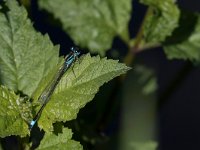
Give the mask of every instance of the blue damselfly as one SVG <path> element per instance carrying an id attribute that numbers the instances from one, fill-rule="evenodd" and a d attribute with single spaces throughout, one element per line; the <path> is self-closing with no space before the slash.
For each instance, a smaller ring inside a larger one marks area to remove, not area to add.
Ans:
<path id="1" fill-rule="evenodd" d="M 58 72 L 53 79 L 51 83 L 47 87 L 41 94 L 38 99 L 38 101 L 42 103 L 41 107 L 33 119 L 30 123 L 29 127 L 30 131 L 36 123 L 38 119 L 39 119 L 44 108 L 50 99 L 56 87 L 64 74 L 70 67 L 77 58 L 80 53 L 76 49 L 72 47 L 71 50 L 71 52 L 65 57 L 65 61 L 64 62 L 61 66 Z"/>

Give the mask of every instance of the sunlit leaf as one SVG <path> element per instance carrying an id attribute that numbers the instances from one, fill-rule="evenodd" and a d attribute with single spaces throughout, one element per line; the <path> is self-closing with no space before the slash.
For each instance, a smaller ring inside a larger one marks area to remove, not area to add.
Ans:
<path id="1" fill-rule="evenodd" d="M 10 136 L 11 135 L 19 135 L 23 137 L 29 132 L 27 124 L 24 119 L 25 115 L 25 113 L 30 113 L 30 107 L 29 109 L 30 103 L 23 101 L 25 100 L 18 97 L 20 96 L 15 95 L 15 93 L 2 86 L 1 88 L 0 86 L 0 137 Z"/>
<path id="2" fill-rule="evenodd" d="M 98 91 L 100 86 L 117 76 L 125 72 L 130 69 L 130 68 L 125 65 L 117 62 L 119 61 L 104 58 L 102 59 L 98 56 L 92 58 L 89 54 L 82 56 L 79 61 L 80 65 L 78 62 L 71 68 L 67 71 L 65 75 L 61 80 L 56 90 L 51 99 L 45 108 L 39 121 L 39 127 L 40 127 L 47 131 L 52 130 L 52 123 L 58 121 L 64 121 L 75 119 L 79 110 L 84 107 L 86 103 L 92 100 Z"/>
<path id="3" fill-rule="evenodd" d="M 53 68 L 54 68 L 58 61 L 58 47 L 54 47 L 49 39 L 48 35 L 43 36 L 39 33 L 35 31 L 30 21 L 27 16 L 27 13 L 24 7 L 18 5 L 15 0 L 7 0 L 4 7 L 8 7 L 8 11 L 4 13 L 0 12 L 0 54 L 1 52 L 0 59 L 0 82 L 4 85 L 13 90 L 17 92 L 19 91 L 30 96 L 31 96 L 36 89 L 37 89 L 38 85 L 41 81 L 49 72 Z"/>
<path id="4" fill-rule="evenodd" d="M 130 71 L 123 86 L 122 102 L 121 115 L 120 141 L 120 149 L 141 150 L 156 150 L 157 144 L 155 139 L 156 135 L 155 136 L 156 122 L 157 100 L 156 92 L 157 90 L 157 80 L 155 74 L 153 70 L 142 65 L 134 64 L 134 69 Z"/>

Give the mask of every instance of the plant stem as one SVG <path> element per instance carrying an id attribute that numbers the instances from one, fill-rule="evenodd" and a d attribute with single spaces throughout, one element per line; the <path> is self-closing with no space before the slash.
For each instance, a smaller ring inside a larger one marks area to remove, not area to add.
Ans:
<path id="1" fill-rule="evenodd" d="M 139 50 L 137 52 L 145 51 L 145 50 L 157 48 L 162 46 L 161 45 L 160 43 L 155 43 L 157 44 L 147 44 L 137 49 Z"/>
<path id="2" fill-rule="evenodd" d="M 135 39 L 135 42 L 133 46 L 130 46 L 130 43 L 129 46 L 129 51 L 124 60 L 124 61 L 127 65 L 131 65 L 132 62 L 134 58 L 136 52 L 137 53 L 139 51 L 141 51 L 141 49 L 139 49 L 141 43 L 143 39 L 144 30 L 144 26 L 147 18 L 148 18 L 149 14 L 150 16 L 152 12 L 152 8 L 151 10 L 150 6 L 147 10 L 143 20 L 140 27 Z"/>
<path id="3" fill-rule="evenodd" d="M 135 38 L 135 42 L 133 46 L 132 47 L 130 43 L 129 45 L 129 49 L 128 53 L 124 59 L 124 63 L 128 66 L 131 66 L 131 64 L 133 61 L 136 53 L 142 50 L 141 48 L 140 50 L 140 45 L 143 39 L 144 23 L 145 25 L 146 19 L 147 19 L 150 14 L 151 16 L 152 10 L 149 6 L 148 8 L 145 15 L 140 27 L 138 32 Z M 120 81 L 123 81 L 126 75 L 121 75 L 120 77 Z"/>

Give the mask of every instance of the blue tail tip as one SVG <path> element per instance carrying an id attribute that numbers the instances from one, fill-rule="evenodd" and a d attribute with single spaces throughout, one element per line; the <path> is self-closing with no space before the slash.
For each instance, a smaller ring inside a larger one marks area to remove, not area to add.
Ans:
<path id="1" fill-rule="evenodd" d="M 33 120 L 30 122 L 29 129 L 31 130 L 35 124 L 37 122 Z"/>

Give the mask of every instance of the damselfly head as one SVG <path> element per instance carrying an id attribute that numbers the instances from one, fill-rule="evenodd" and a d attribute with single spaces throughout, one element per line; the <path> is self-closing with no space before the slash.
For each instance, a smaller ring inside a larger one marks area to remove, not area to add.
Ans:
<path id="1" fill-rule="evenodd" d="M 73 52 L 75 57 L 78 57 L 76 56 L 80 55 L 79 49 L 76 47 L 71 47 L 71 51 Z"/>

